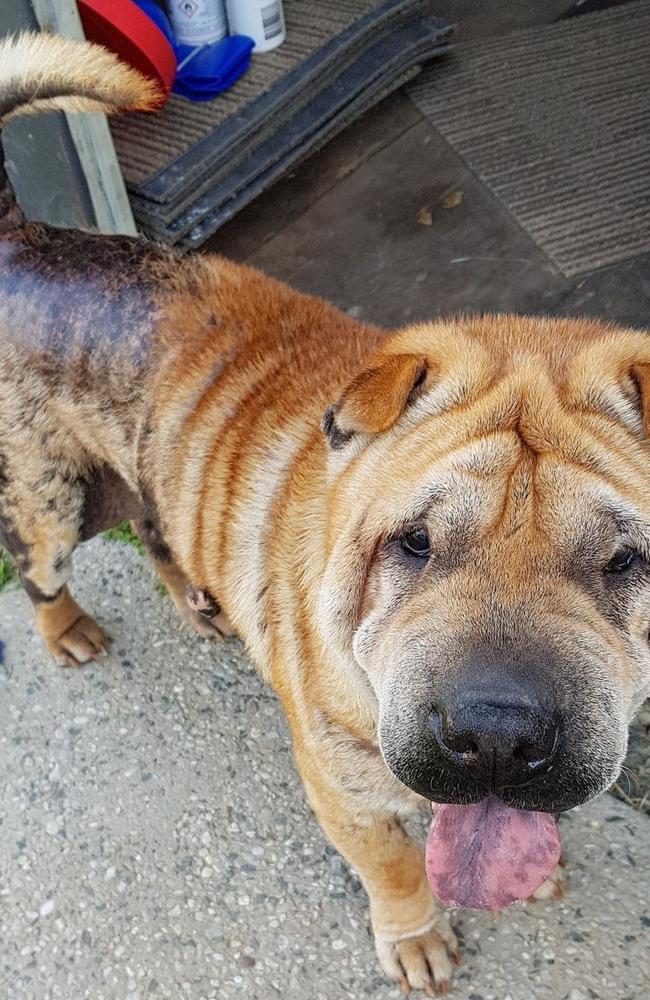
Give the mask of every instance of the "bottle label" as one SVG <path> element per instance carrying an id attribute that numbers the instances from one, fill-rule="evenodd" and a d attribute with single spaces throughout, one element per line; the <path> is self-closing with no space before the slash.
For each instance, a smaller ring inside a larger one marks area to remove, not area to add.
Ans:
<path id="1" fill-rule="evenodd" d="M 282 7 L 280 2 L 275 2 L 261 8 L 261 13 L 264 35 L 265 40 L 269 40 L 282 33 L 283 29 Z"/>
<path id="2" fill-rule="evenodd" d="M 169 8 L 175 36 L 177 41 L 181 44 L 197 46 L 216 42 L 228 34 L 228 28 L 224 0 L 171 0 Z"/>

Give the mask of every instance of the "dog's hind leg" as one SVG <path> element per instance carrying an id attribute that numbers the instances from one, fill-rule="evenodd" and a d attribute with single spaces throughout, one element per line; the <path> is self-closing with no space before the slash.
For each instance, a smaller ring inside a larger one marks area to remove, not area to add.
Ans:
<path id="1" fill-rule="evenodd" d="M 38 629 L 55 661 L 62 666 L 80 666 L 106 653 L 106 635 L 93 619 L 84 612 L 71 596 L 67 586 L 63 586 L 55 598 L 42 600 L 31 595 Z"/>
<path id="2" fill-rule="evenodd" d="M 130 521 L 133 529 L 147 550 L 156 571 L 174 604 L 182 620 L 195 631 L 204 637 L 216 639 L 222 639 L 233 635 L 234 631 L 217 602 L 199 602 L 196 597 L 202 592 L 193 586 L 174 560 L 173 556 L 165 542 L 154 518 L 150 517 L 143 517 Z"/>
<path id="3" fill-rule="evenodd" d="M 78 541 L 85 495 L 83 480 L 69 470 L 48 462 L 46 455 L 36 448 L 31 454 L 18 453 L 0 440 L 0 542 L 12 556 L 22 583 L 32 603 L 38 630 L 55 661 L 61 665 L 77 666 L 93 659 L 103 651 L 106 639 L 103 632 L 71 597 L 67 585 L 72 569 L 72 553 Z"/>

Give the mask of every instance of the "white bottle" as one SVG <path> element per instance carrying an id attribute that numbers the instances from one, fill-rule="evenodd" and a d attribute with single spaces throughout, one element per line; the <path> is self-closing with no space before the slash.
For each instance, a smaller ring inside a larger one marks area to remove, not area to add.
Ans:
<path id="1" fill-rule="evenodd" d="M 286 39 L 286 32 L 282 0 L 227 0 L 227 8 L 230 35 L 244 35 L 253 39 L 255 43 L 254 52 L 259 53 L 269 51 L 279 46 Z"/>
<path id="2" fill-rule="evenodd" d="M 176 41 L 181 44 L 191 46 L 201 46 L 211 44 L 225 37 L 228 33 L 228 25 L 225 4 L 225 0 L 169 0 L 168 7 Z"/>

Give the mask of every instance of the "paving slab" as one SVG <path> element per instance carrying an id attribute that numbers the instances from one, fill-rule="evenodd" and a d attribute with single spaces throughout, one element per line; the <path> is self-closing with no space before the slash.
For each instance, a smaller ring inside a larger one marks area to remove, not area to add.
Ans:
<path id="1" fill-rule="evenodd" d="M 370 938 L 365 897 L 356 876 L 328 844 L 307 807 L 292 761 L 287 727 L 274 695 L 258 678 L 237 641 L 218 646 L 187 633 L 156 586 L 149 565 L 131 547 L 96 539 L 77 552 L 74 591 L 114 638 L 107 660 L 73 672 L 50 663 L 34 630 L 26 596 L 17 590 L 0 594 L 0 783 L 4 793 L 0 825 L 0 995 L 8 1000 L 270 1000 L 397 999 L 401 994 L 380 975 Z M 564 818 L 562 825 L 569 874 L 568 893 L 563 903 L 520 906 L 499 916 L 461 912 L 454 917 L 464 943 L 464 958 L 451 994 L 457 1000 L 641 1000 L 650 991 L 650 819 L 606 795 Z"/>
<path id="2" fill-rule="evenodd" d="M 554 311 L 556 315 L 592 316 L 635 327 L 650 328 L 650 254 L 643 254 L 634 258 L 577 278 L 574 287 L 555 304 Z"/>
<path id="3" fill-rule="evenodd" d="M 571 287 L 497 199 L 492 196 L 433 127 L 423 120 L 381 149 L 309 207 L 304 213 L 251 253 L 247 262 L 303 291 L 322 296 L 357 317 L 388 328 L 460 312 L 502 311 L 547 312 Z M 223 252 L 230 254 L 229 242 L 222 243 Z"/>

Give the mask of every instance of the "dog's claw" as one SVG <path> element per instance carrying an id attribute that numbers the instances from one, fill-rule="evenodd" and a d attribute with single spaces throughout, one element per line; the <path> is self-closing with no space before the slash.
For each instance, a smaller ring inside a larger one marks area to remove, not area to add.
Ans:
<path id="1" fill-rule="evenodd" d="M 566 892 L 565 885 L 565 865 L 561 860 L 558 865 L 550 875 L 529 898 L 528 902 L 551 901 L 557 902 L 563 898 Z"/>
<path id="2" fill-rule="evenodd" d="M 196 586 L 189 583 L 186 590 L 186 597 L 188 605 L 193 612 L 208 620 L 217 616 L 220 612 L 220 607 L 218 603 L 206 588 Z"/>
<path id="3" fill-rule="evenodd" d="M 105 648 L 107 637 L 95 622 L 83 613 L 62 633 L 56 638 L 46 639 L 46 644 L 57 665 L 73 668 L 77 668 L 102 656 L 106 655 Z"/>
<path id="4" fill-rule="evenodd" d="M 379 956 L 384 970 L 391 980 L 396 983 L 404 994 L 408 994 L 410 990 L 420 991 L 430 997 L 447 994 L 449 981 L 453 975 L 454 953 L 458 964 L 457 942 L 451 926 L 446 923 L 446 917 L 442 912 L 436 928 L 431 929 L 422 934 L 410 936 L 385 944 L 380 938 L 377 942 Z"/>

